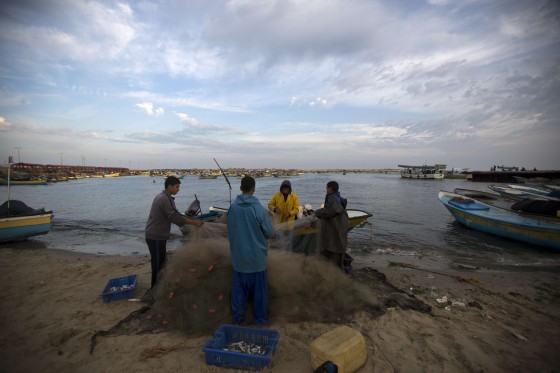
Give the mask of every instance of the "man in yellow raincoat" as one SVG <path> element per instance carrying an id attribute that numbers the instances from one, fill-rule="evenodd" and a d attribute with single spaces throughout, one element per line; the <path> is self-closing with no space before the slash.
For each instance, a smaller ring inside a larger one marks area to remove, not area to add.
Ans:
<path id="1" fill-rule="evenodd" d="M 281 185 L 279 191 L 275 193 L 268 204 L 268 208 L 274 215 L 273 220 L 274 224 L 286 223 L 287 222 L 294 221 L 299 211 L 299 201 L 296 193 L 292 191 L 290 180 L 284 180 Z M 282 238 L 285 240 L 284 245 L 288 250 L 292 251 L 292 231 L 293 227 L 289 224 L 285 224 L 284 236 Z"/>

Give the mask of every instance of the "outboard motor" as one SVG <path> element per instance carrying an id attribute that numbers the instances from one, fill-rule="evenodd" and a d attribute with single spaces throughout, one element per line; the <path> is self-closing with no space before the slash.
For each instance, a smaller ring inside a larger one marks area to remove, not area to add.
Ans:
<path id="1" fill-rule="evenodd" d="M 184 214 L 190 217 L 196 216 L 201 214 L 200 202 L 199 201 L 197 198 L 196 193 L 195 195 L 195 199 L 190 205 Z"/>

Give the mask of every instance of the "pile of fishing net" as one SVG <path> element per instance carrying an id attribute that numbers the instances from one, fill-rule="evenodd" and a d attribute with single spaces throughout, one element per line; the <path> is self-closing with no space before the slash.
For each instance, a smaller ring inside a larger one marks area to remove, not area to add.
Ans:
<path id="1" fill-rule="evenodd" d="M 170 330 L 180 330 L 190 334 L 212 333 L 221 323 L 231 323 L 230 298 L 232 271 L 229 254 L 229 242 L 223 235 L 223 227 L 206 223 L 199 230 L 197 240 L 191 236 L 184 246 L 170 255 L 156 285 L 152 290 L 153 303 L 134 312 L 110 330 L 98 332 L 92 339 L 92 352 L 97 336 L 116 334 L 131 334 L 152 333 Z M 274 249 L 269 251 L 267 266 L 269 301 L 269 323 L 281 323 L 311 321 L 320 322 L 348 322 L 356 312 L 365 311 L 375 316 L 383 314 L 388 306 L 398 306 L 429 312 L 429 306 L 401 292 L 386 282 L 384 276 L 375 270 L 365 268 L 349 276 L 325 260 L 319 255 L 307 255 Z M 245 320 L 251 322 L 251 301 L 249 303 Z"/>

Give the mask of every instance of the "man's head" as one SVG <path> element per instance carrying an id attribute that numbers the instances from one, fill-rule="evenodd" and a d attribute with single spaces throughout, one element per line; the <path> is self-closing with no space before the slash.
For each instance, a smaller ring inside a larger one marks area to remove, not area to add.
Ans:
<path id="1" fill-rule="evenodd" d="M 327 189 L 331 188 L 332 192 L 338 192 L 339 190 L 339 186 L 337 182 L 335 181 L 331 181 L 327 183 Z"/>
<path id="2" fill-rule="evenodd" d="M 281 185 L 280 190 L 283 194 L 289 194 L 291 191 L 291 182 L 288 180 L 284 180 Z"/>
<path id="3" fill-rule="evenodd" d="M 244 195 L 245 194 L 250 194 L 254 192 L 256 183 L 254 178 L 250 176 L 246 176 L 241 179 L 241 184 L 240 188 Z"/>
<path id="4" fill-rule="evenodd" d="M 170 176 L 165 179 L 165 184 L 164 182 L 165 189 L 174 195 L 175 194 L 179 191 L 180 186 L 181 182 L 180 181 L 177 177 L 173 176 Z"/>

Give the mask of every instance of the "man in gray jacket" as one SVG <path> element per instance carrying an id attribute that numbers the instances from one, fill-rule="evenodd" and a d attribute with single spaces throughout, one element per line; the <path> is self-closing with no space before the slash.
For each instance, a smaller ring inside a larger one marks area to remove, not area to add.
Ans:
<path id="1" fill-rule="evenodd" d="M 151 257 L 151 266 L 152 270 L 151 287 L 155 285 L 159 271 L 163 268 L 166 260 L 166 243 L 170 236 L 171 226 L 172 223 L 180 227 L 187 223 L 199 227 L 203 225 L 203 221 L 191 219 L 180 213 L 175 206 L 173 195 L 177 194 L 180 188 L 181 181 L 176 176 L 168 176 L 165 181 L 165 189 L 154 198 L 146 225 L 145 230 L 146 243 L 147 243 Z"/>
<path id="2" fill-rule="evenodd" d="M 326 187 L 326 195 L 324 207 L 315 211 L 315 215 L 320 221 L 317 238 L 317 247 L 326 258 L 328 260 L 342 269 L 344 269 L 344 259 L 347 246 L 348 224 L 348 216 L 346 210 L 347 200 L 340 195 L 338 182 L 330 181 Z"/>

